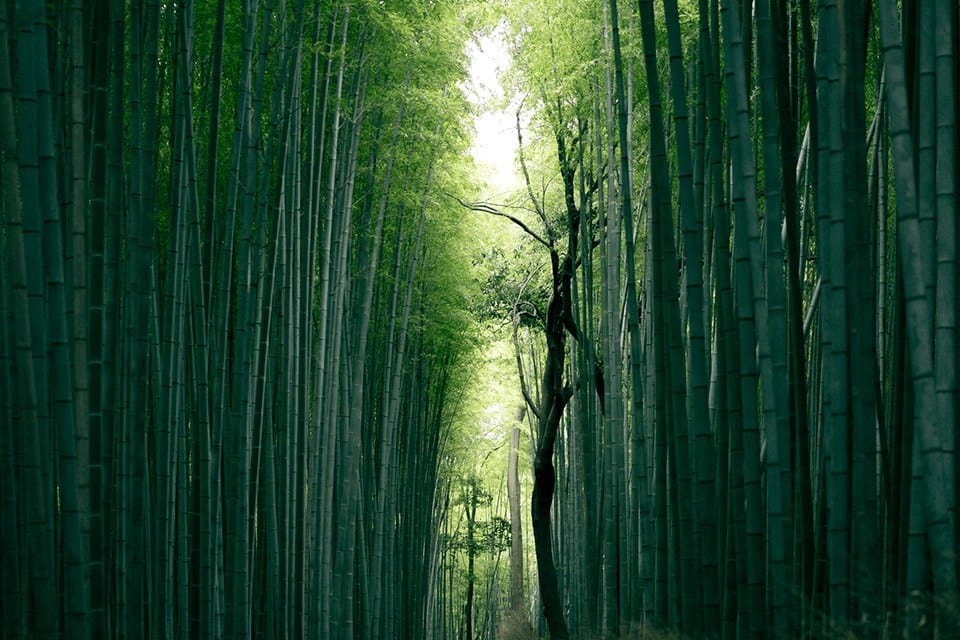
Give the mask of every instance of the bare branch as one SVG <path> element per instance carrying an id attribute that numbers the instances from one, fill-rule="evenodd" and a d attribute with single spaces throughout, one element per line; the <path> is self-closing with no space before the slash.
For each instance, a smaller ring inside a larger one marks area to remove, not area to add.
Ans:
<path id="1" fill-rule="evenodd" d="M 534 401 L 529 392 L 523 365 L 518 333 L 519 326 L 522 313 L 519 309 L 522 297 L 526 288 L 532 279 L 536 272 L 531 271 L 519 290 L 514 307 L 513 330 L 513 340 L 514 344 L 516 361 L 522 394 L 527 405 L 531 413 L 540 421 L 540 414 Z"/>
<path id="2" fill-rule="evenodd" d="M 514 223 L 535 240 L 543 245 L 548 249 L 552 248 L 551 244 L 541 236 L 534 231 L 521 220 L 513 215 L 506 213 L 502 211 L 494 205 L 486 202 L 466 202 L 457 196 L 448 192 L 444 192 L 447 196 L 455 200 L 464 207 L 473 211 L 481 212 L 506 218 Z"/>
<path id="3" fill-rule="evenodd" d="M 538 215 L 549 233 L 549 228 L 543 207 L 534 194 L 528 169 L 525 160 L 523 148 L 523 141 L 520 117 L 520 110 L 518 109 L 516 113 L 516 127 L 518 143 L 518 155 L 528 195 Z"/>

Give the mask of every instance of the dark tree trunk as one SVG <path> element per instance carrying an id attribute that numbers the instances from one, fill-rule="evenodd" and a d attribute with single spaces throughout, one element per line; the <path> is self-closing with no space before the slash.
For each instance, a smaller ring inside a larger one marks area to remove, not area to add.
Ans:
<path id="1" fill-rule="evenodd" d="M 569 638 L 552 550 L 550 512 L 556 484 L 556 473 L 553 463 L 553 454 L 562 416 L 572 393 L 571 387 L 564 383 L 564 374 L 567 331 L 576 339 L 577 329 L 571 309 L 571 289 L 580 223 L 580 212 L 575 203 L 574 180 L 575 167 L 568 156 L 565 137 L 558 131 L 557 138 L 558 160 L 563 181 L 568 225 L 567 233 L 568 243 L 566 255 L 561 260 L 555 248 L 550 250 L 553 288 L 546 316 L 544 328 L 547 345 L 547 353 L 542 382 L 541 409 L 539 413 L 537 444 L 534 459 L 534 486 L 532 492 L 532 520 L 541 596 L 551 638 L 555 640 Z"/>
<path id="2" fill-rule="evenodd" d="M 553 462 L 553 454 L 560 422 L 566 405 L 571 395 L 571 389 L 563 384 L 566 335 L 562 320 L 562 308 L 560 287 L 555 286 L 548 310 L 545 332 L 548 346 L 547 360 L 543 376 L 543 397 L 536 454 L 534 460 L 534 484 L 532 492 L 532 521 L 540 587 L 544 614 L 547 620 L 550 637 L 555 640 L 568 638 L 569 634 L 563 614 L 563 608 L 558 579 L 553 557 L 551 534 L 551 510 L 556 482 L 556 474 Z M 556 283 L 558 282 L 556 253 L 552 253 Z"/>

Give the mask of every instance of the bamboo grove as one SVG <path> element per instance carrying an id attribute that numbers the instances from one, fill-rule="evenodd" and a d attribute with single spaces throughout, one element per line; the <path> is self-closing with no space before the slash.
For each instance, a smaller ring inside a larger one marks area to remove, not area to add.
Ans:
<path id="1" fill-rule="evenodd" d="M 957 199 L 958 9 L 953 0 L 791 1 L 678 0 L 586 3 L 510 2 L 507 35 L 515 61 L 512 80 L 535 133 L 518 130 L 524 187 L 511 202 L 475 202 L 472 208 L 510 218 L 524 230 L 530 260 L 507 285 L 487 286 L 513 309 L 519 367 L 532 426 L 533 515 L 539 577 L 540 631 L 552 637 L 622 637 L 677 630 L 691 638 L 955 637 L 958 624 L 957 433 Z M 554 493 L 545 534 L 537 535 L 537 490 Z M 553 407 L 565 412 L 559 425 L 549 423 Z"/>
<path id="2" fill-rule="evenodd" d="M 258 0 L 206 2 L 17 0 L 0 6 L 0 111 L 3 171 L 0 320 L 0 423 L 2 427 L 2 636 L 48 638 L 422 638 L 436 537 L 441 453 L 464 380 L 462 359 L 471 351 L 463 289 L 455 279 L 459 212 L 441 193 L 461 189 L 468 108 L 460 90 L 469 28 L 455 7 L 421 3 Z"/>
<path id="3" fill-rule="evenodd" d="M 960 626 L 956 443 L 958 403 L 957 200 L 960 32 L 956 0 L 651 0 L 551 1 L 196 0 L 10 0 L 0 9 L 0 474 L 3 637 L 621 638 L 676 631 L 690 638 L 954 637 Z M 471 32 L 500 26 L 511 51 L 522 188 L 501 203 L 476 192 L 463 157 L 469 145 L 464 49 Z M 467 449 L 455 427 L 485 322 L 506 323 L 515 349 L 522 406 L 508 435 L 506 478 L 455 477 L 456 458 L 501 455 Z M 468 248 L 478 220 L 520 228 L 522 244 L 476 259 Z M 470 261 L 492 269 L 474 284 Z"/>

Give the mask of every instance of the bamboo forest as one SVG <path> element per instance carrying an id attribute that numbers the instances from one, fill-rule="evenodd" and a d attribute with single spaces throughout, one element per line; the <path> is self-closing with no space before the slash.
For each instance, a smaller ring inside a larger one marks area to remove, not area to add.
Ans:
<path id="1" fill-rule="evenodd" d="M 957 639 L 960 634 L 958 244 L 960 6 L 948 0 L 0 0 L 0 639 L 594 640 Z"/>

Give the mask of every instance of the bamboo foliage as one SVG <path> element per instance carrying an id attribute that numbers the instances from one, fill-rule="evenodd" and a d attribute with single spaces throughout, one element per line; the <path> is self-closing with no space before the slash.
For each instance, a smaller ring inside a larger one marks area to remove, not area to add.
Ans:
<path id="1" fill-rule="evenodd" d="M 618 634 L 616 620 L 733 638 L 916 633 L 930 619 L 941 634 L 956 604 L 957 563 L 947 542 L 957 540 L 952 510 L 958 485 L 954 452 L 956 328 L 955 194 L 956 108 L 943 91 L 956 85 L 956 8 L 942 3 L 758 3 L 663 3 L 662 25 L 657 4 L 641 2 L 619 17 L 615 2 L 602 14 L 563 3 L 551 20 L 536 20 L 541 4 L 531 0 L 507 15 L 525 21 L 514 41 L 521 91 L 534 86 L 544 97 L 541 114 L 547 119 L 557 104 L 577 105 L 586 87 L 609 101 L 594 111 L 591 155 L 607 170 L 599 189 L 608 208 L 593 247 L 583 243 L 585 267 L 600 250 L 602 269 L 582 274 L 576 300 L 578 324 L 602 327 L 605 381 L 634 389 L 624 415 L 608 409 L 600 417 L 603 448 L 590 452 L 579 432 L 595 424 L 579 392 L 564 433 L 587 460 L 558 470 L 558 482 L 586 482 L 585 469 L 601 460 L 605 510 L 620 500 L 638 510 L 615 533 L 639 550 L 641 601 L 580 572 L 592 562 L 608 562 L 614 547 L 555 533 L 557 554 L 570 559 L 559 579 L 566 585 L 584 584 L 594 615 L 571 618 L 585 631 Z M 638 348 L 609 349 L 611 291 L 627 297 L 622 332 L 638 310 Z M 630 72 L 609 42 L 624 33 L 634 44 L 626 58 L 643 58 L 645 75 L 636 94 L 622 93 L 620 76 Z M 610 425 L 633 424 L 624 488 L 607 479 L 616 468 Z M 561 492 L 557 509 L 581 509 L 592 520 L 577 493 Z M 627 136 L 615 111 L 637 114 L 641 124 Z M 574 366 L 572 386 L 587 385 L 587 368 Z M 625 273 L 640 269 L 636 301 Z M 637 235 L 628 230 L 635 219 L 645 221 Z M 583 357 L 584 347 L 570 345 L 570 356 Z M 604 511 L 604 541 L 613 520 Z M 606 165 L 616 153 L 627 161 Z M 634 240 L 644 249 L 631 255 Z"/>
<path id="2" fill-rule="evenodd" d="M 435 192 L 453 188 L 450 170 L 423 181 L 428 165 L 456 167 L 460 131 L 449 123 L 464 106 L 454 84 L 462 73 L 455 9 L 432 15 L 417 5 L 383 8 L 375 3 L 257 1 L 208 5 L 187 0 L 174 3 L 144 2 L 49 5 L 25 2 L 2 12 L 0 104 L 3 120 L 2 454 L 5 465 L 3 508 L 4 637 L 293 637 L 336 629 L 360 638 L 380 620 L 384 638 L 426 627 L 410 596 L 395 596 L 404 585 L 424 594 L 434 539 L 439 463 L 462 376 L 458 371 L 471 343 L 457 339 L 467 325 L 430 272 L 448 256 L 435 230 L 451 208 Z M 387 343 L 387 300 L 394 289 L 402 292 L 405 343 Z M 368 114 L 373 108 L 394 125 L 386 140 L 369 136 Z M 372 583 L 388 575 L 386 609 L 368 599 Z M 376 574 L 356 571 L 378 544 L 381 558 Z M 370 503 L 387 501 L 376 526 L 363 526 Z M 399 279 L 380 267 L 380 253 L 397 257 Z M 391 432 L 382 457 L 363 451 Z M 377 374 L 381 354 L 389 351 L 390 379 Z M 417 210 L 420 225 L 399 225 L 403 212 Z M 403 117 L 398 103 L 417 103 L 416 118 Z M 365 45 L 375 35 L 386 48 L 374 51 Z M 372 187 L 357 178 L 368 165 Z M 366 203 L 380 201 L 371 222 Z M 407 78 L 390 63 L 402 59 Z M 430 63 L 441 73 L 420 73 Z"/>
<path id="3" fill-rule="evenodd" d="M 672 629 L 693 637 L 945 637 L 955 628 L 958 592 L 957 461 L 957 6 L 951 0 L 735 3 L 727 0 L 479 3 L 312 0 L 43 2 L 20 0 L 0 12 L 0 478 L 3 637 L 180 637 L 493 638 L 504 613 L 552 637 L 610 637 Z M 480 307 L 466 264 L 478 216 L 491 225 L 511 221 L 526 239 L 500 272 L 492 308 L 511 329 L 530 438 L 511 428 L 501 498 L 457 502 L 459 458 L 478 458 L 459 421 L 482 334 L 464 310 Z M 476 202 L 466 171 L 465 40 L 498 22 L 511 52 L 522 185 L 506 203 Z M 514 546 L 531 523 L 534 543 L 505 558 L 483 528 L 508 506 Z"/>

